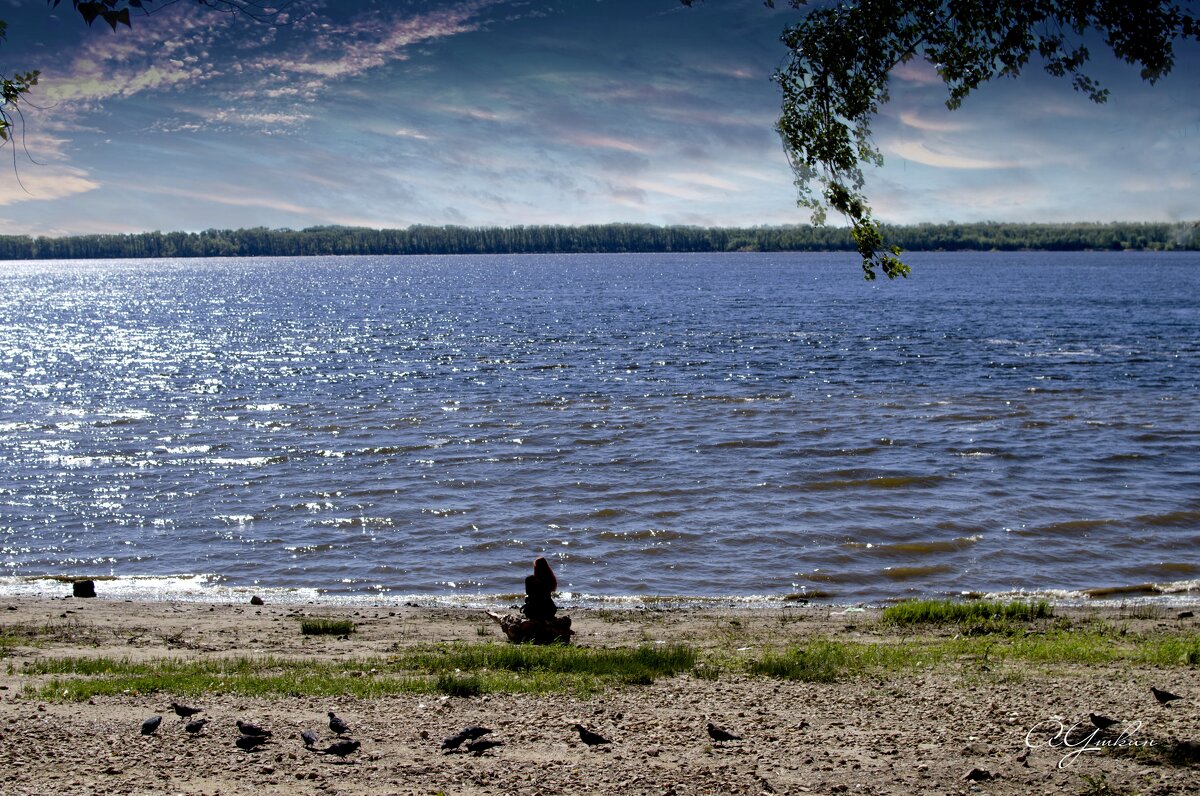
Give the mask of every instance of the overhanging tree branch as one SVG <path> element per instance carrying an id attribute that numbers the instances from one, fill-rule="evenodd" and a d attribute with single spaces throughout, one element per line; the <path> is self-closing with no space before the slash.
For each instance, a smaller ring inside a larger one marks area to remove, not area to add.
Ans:
<path id="1" fill-rule="evenodd" d="M 773 75 L 782 92 L 782 110 L 776 126 L 795 177 L 799 205 L 810 209 L 814 223 L 824 223 L 830 207 L 848 216 L 866 279 L 875 279 L 878 271 L 892 278 L 910 274 L 897 246 L 888 246 L 864 194 L 863 164 L 879 166 L 884 161 L 872 138 L 871 122 L 888 98 L 888 76 L 897 65 L 918 56 L 933 64 L 948 90 L 946 106 L 954 111 L 979 86 L 997 77 L 1017 77 L 1035 56 L 1049 75 L 1070 78 L 1073 88 L 1095 102 L 1105 102 L 1109 92 L 1083 71 L 1092 54 L 1084 44 L 1068 45 L 1068 32 L 1081 39 L 1097 34 L 1118 60 L 1141 67 L 1142 78 L 1152 84 L 1173 68 L 1176 41 L 1200 41 L 1200 24 L 1191 6 L 1167 1 L 1130 3 L 1125 0 L 850 0 L 833 5 L 806 9 L 804 17 L 784 30 L 781 39 L 790 52 L 786 64 Z M 789 0 L 788 5 L 798 10 L 807 5 L 806 0 Z M 695 0 L 680 0 L 689 7 Z M 775 0 L 763 0 L 771 8 Z"/>

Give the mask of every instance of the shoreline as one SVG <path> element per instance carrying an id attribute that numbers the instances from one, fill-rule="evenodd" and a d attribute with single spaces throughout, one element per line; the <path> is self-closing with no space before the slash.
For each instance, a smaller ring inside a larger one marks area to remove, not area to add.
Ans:
<path id="1" fill-rule="evenodd" d="M 109 599 L 142 602 L 189 602 L 243 605 L 255 595 L 272 603 L 334 605 L 366 607 L 402 606 L 432 608 L 499 609 L 519 604 L 524 596 L 519 593 L 423 593 L 401 594 L 389 591 L 343 594 L 312 587 L 266 587 L 259 585 L 227 585 L 216 575 L 80 576 L 64 575 L 0 576 L 0 599 L 21 598 L 48 599 L 69 595 L 74 581 L 93 580 L 99 596 Z M 600 608 L 616 610 L 681 609 L 771 609 L 800 605 L 845 608 L 850 607 L 879 608 L 905 601 L 921 599 L 1011 601 L 1045 600 L 1057 608 L 1117 608 L 1127 605 L 1157 605 L 1184 608 L 1200 606 L 1200 578 L 1157 583 L 1149 582 L 1082 589 L 1056 589 L 916 594 L 900 594 L 880 600 L 841 600 L 836 593 L 818 589 L 778 594 L 728 595 L 608 595 L 561 591 L 555 594 L 560 605 L 569 610 Z"/>
<path id="2" fill-rule="evenodd" d="M 74 792 L 287 793 L 406 794 L 699 793 L 1079 793 L 1092 781 L 1145 794 L 1185 794 L 1200 781 L 1200 760 L 1172 763 L 1160 751 L 1200 740 L 1200 666 L 1116 660 L 1040 662 L 1000 656 L 1004 646 L 1074 628 L 1082 634 L 1105 628 L 1104 643 L 1136 649 L 1179 637 L 1200 651 L 1200 622 L 1192 612 L 1159 605 L 1055 607 L 1053 618 L 983 639 L 973 652 L 894 671 L 878 670 L 819 683 L 753 673 L 740 663 L 793 647 L 829 643 L 861 648 L 969 643 L 973 631 L 961 624 L 895 628 L 880 622 L 881 609 L 808 604 L 773 608 L 569 609 L 583 650 L 618 650 L 686 645 L 700 657 L 692 671 L 588 691 L 497 692 L 461 697 L 433 692 L 362 697 L 351 693 L 259 696 L 236 692 L 216 677 L 197 694 L 131 690 L 72 702 L 44 691 L 55 676 L 29 673 L 38 662 L 97 658 L 162 666 L 171 661 L 214 666 L 235 658 L 263 671 L 286 661 L 312 667 L 347 667 L 354 683 L 383 676 L 369 668 L 431 646 L 511 649 L 481 609 L 280 603 L 243 604 L 1 596 L 0 743 L 20 778 L 6 784 L 15 795 Z M 1093 746 L 1062 764 L 1070 748 L 1054 747 L 1046 726 L 1086 723 L 1090 711 L 1123 719 L 1140 746 Z M 344 763 L 307 752 L 296 736 L 301 729 L 318 730 L 322 746 L 334 739 L 322 722 L 330 709 L 350 722 L 363 749 Z M 439 750 L 439 740 L 473 723 L 491 727 L 502 745 L 479 755 Z M 277 736 L 259 753 L 235 748 L 235 718 L 270 726 Z M 203 707 L 211 725 L 191 738 L 167 706 L 174 699 Z M 355 630 L 343 637 L 302 635 L 300 622 L 314 616 L 352 621 Z M 586 748 L 570 728 L 578 722 L 613 740 L 609 745 Z M 743 737 L 739 742 L 715 742 L 704 733 L 708 720 Z M 1186 697 L 1164 708 L 1150 697 L 1151 684 Z M 162 729 L 143 738 L 138 727 L 150 715 L 163 715 Z"/>

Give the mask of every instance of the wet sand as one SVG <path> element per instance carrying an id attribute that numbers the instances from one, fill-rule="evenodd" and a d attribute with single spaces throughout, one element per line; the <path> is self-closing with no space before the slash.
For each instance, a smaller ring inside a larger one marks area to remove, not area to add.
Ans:
<path id="1" fill-rule="evenodd" d="M 716 680 L 684 674 L 642 685 L 612 687 L 594 696 L 497 694 L 468 698 L 410 695 L 371 698 L 251 698 L 216 693 L 184 700 L 202 706 L 211 722 L 200 736 L 190 737 L 168 705 L 181 695 L 132 693 L 69 704 L 25 695 L 44 679 L 21 673 L 24 662 L 55 656 L 103 656 L 141 660 L 266 655 L 340 661 L 386 655 L 401 648 L 444 641 L 501 642 L 500 630 L 481 611 L 400 606 L 247 605 L 0 597 L 0 633 L 10 640 L 0 648 L 0 794 L 168 793 L 207 794 L 764 794 L 1079 793 L 1096 783 L 1141 794 L 1200 794 L 1200 763 L 1170 764 L 1157 755 L 1094 747 L 1062 763 L 1068 749 L 1051 747 L 1048 727 L 1086 721 L 1090 711 L 1124 719 L 1130 741 L 1163 745 L 1200 740 L 1200 669 L 1193 667 L 1004 663 L 992 667 L 969 661 L 824 685 L 743 675 L 728 667 Z M 876 642 L 955 632 L 955 628 L 899 631 L 878 624 L 878 611 L 799 605 L 780 609 L 572 610 L 580 645 L 611 647 L 681 641 L 712 655 L 750 655 L 817 637 Z M 1129 632 L 1200 632 L 1196 617 L 1178 618 L 1179 608 L 1056 609 L 1058 618 L 1106 621 Z M 330 709 L 348 721 L 363 748 L 345 761 L 306 752 L 297 736 L 301 729 L 318 730 L 322 746 L 334 739 L 325 722 Z M 503 745 L 479 755 L 441 752 L 440 739 L 473 724 L 488 725 Z M 302 616 L 350 618 L 357 629 L 347 638 L 300 635 Z M 237 718 L 272 727 L 275 741 L 255 753 L 235 748 Z M 570 728 L 577 721 L 611 739 L 610 745 L 586 748 Z M 704 731 L 708 720 L 743 737 L 739 742 L 714 743 Z M 1151 684 L 1188 697 L 1163 708 L 1150 695 Z M 165 717 L 157 733 L 142 737 L 138 727 L 151 714 Z"/>

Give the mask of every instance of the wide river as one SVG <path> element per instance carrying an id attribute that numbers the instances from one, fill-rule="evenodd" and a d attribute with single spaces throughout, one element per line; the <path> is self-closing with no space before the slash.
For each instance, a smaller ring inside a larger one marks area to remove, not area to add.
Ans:
<path id="1" fill-rule="evenodd" d="M 315 258 L 0 263 L 0 594 L 47 589 L 43 575 L 117 576 L 99 588 L 111 594 L 218 597 L 270 592 L 278 598 L 490 602 L 519 591 L 533 557 L 549 556 L 569 601 L 682 596 L 779 600 L 797 594 L 844 604 L 911 596 L 1025 592 L 1072 600 L 1086 589 L 1155 583 L 1167 599 L 1200 594 L 1200 253 L 911 253 L 912 279 L 866 284 L 853 256 L 785 254 Z"/>

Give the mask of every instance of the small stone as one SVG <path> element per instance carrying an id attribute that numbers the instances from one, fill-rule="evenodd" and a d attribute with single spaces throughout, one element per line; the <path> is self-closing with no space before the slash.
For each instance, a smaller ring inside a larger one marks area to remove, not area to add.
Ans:
<path id="1" fill-rule="evenodd" d="M 265 604 L 263 600 L 259 595 L 255 595 L 250 598 L 250 603 L 255 606 L 261 606 Z"/>
<path id="2" fill-rule="evenodd" d="M 72 587 L 73 596 L 77 598 L 96 598 L 95 581 L 88 579 L 86 580 L 78 580 L 73 582 Z"/>
<path id="3" fill-rule="evenodd" d="M 1191 618 L 1195 615 L 1193 611 L 1189 610 L 1185 610 L 1177 614 L 1177 618 L 1182 619 Z"/>

